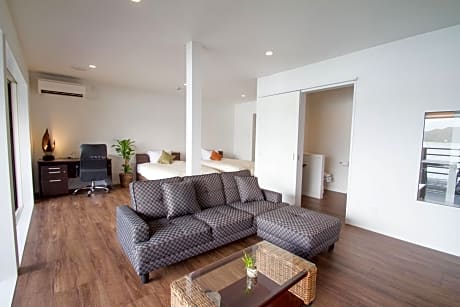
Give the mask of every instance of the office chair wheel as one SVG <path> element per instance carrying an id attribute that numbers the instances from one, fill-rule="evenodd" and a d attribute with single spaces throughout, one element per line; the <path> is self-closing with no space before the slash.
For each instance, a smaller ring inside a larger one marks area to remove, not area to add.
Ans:
<path id="1" fill-rule="evenodd" d="M 87 193 L 87 196 L 90 197 L 92 193 L 92 192 L 90 189 Z"/>

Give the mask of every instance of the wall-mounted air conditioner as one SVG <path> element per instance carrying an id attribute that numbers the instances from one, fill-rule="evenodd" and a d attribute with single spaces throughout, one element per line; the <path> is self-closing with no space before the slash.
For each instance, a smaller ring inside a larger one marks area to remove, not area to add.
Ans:
<path id="1" fill-rule="evenodd" d="M 54 95 L 67 96 L 79 98 L 85 98 L 86 90 L 85 86 L 78 84 L 64 82 L 51 80 L 39 79 L 38 82 L 38 92 L 41 94 L 49 94 Z"/>

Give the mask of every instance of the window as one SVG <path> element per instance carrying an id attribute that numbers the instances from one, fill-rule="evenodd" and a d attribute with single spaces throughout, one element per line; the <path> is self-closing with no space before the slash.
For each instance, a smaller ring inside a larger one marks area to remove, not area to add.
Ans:
<path id="1" fill-rule="evenodd" d="M 448 112 L 429 112 L 425 114 L 425 120 L 422 153 L 420 167 L 420 174 L 418 190 L 418 200 L 445 205 L 460 207 L 460 173 L 459 169 L 460 163 L 460 111 L 450 111 Z"/>

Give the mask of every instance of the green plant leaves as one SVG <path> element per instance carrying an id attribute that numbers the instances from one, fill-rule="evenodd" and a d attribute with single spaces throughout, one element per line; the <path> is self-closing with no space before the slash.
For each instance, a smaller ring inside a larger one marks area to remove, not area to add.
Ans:
<path id="1" fill-rule="evenodd" d="M 114 148 L 116 152 L 119 156 L 121 156 L 124 161 L 122 165 L 123 169 L 123 171 L 125 174 L 133 170 L 129 163 L 131 159 L 134 155 L 135 154 L 134 141 L 130 139 L 117 139 L 115 144 L 112 145 L 112 148 Z"/>

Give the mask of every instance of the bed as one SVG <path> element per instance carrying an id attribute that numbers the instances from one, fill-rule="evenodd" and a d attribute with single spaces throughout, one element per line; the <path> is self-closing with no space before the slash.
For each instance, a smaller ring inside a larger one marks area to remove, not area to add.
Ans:
<path id="1" fill-rule="evenodd" d="M 252 175 L 254 172 L 254 162 L 252 161 L 233 159 L 227 158 L 223 158 L 219 161 L 215 160 L 202 160 L 201 163 L 202 166 L 215 169 L 219 171 L 220 172 L 229 172 L 249 169 Z"/>
<path id="2" fill-rule="evenodd" d="M 136 154 L 135 167 L 135 176 L 136 180 L 152 180 L 168 178 L 175 177 L 177 176 L 182 177 L 186 175 L 186 170 L 185 161 L 180 161 L 180 153 L 176 152 L 171 152 L 174 156 L 174 160 L 171 164 L 167 164 L 151 163 L 150 159 L 148 154 Z M 212 168 L 202 165 L 201 168 L 201 174 L 220 173 L 217 169 Z"/>

